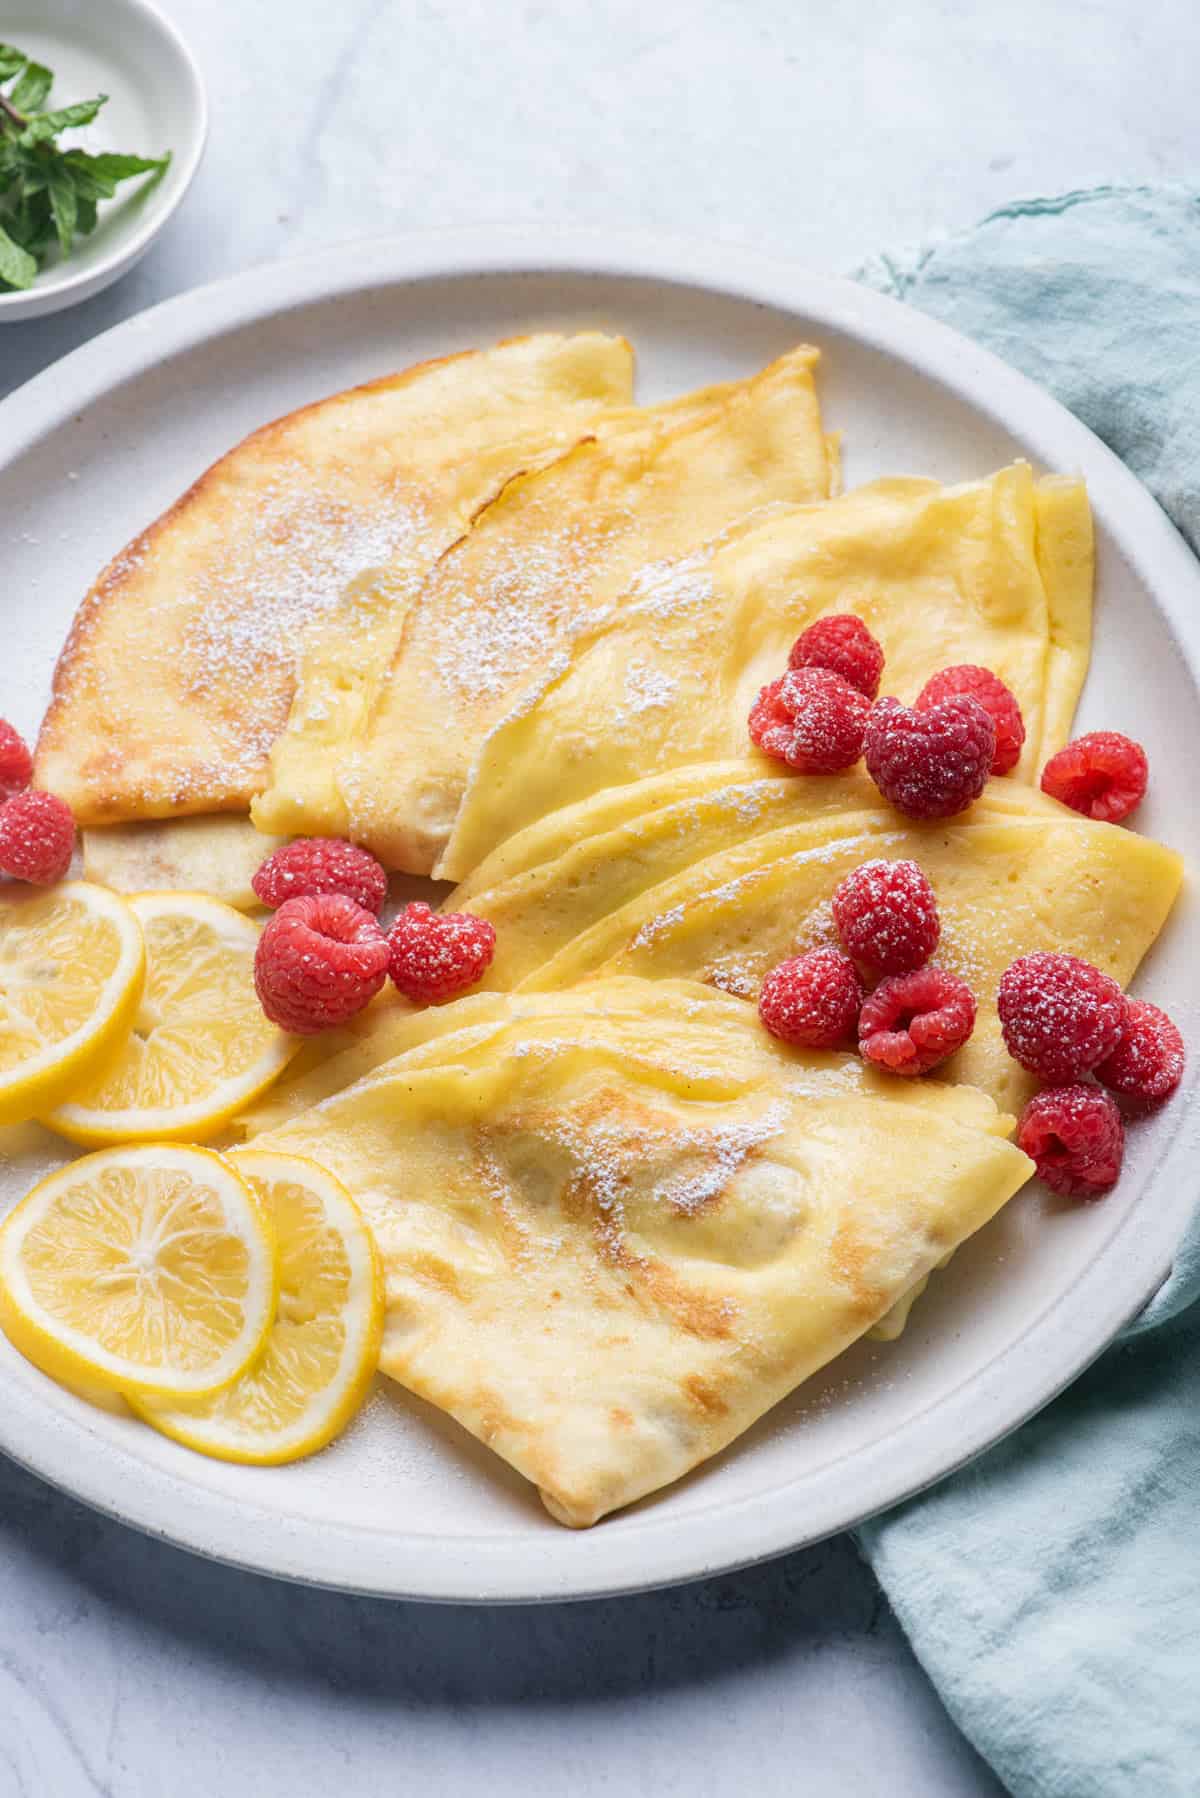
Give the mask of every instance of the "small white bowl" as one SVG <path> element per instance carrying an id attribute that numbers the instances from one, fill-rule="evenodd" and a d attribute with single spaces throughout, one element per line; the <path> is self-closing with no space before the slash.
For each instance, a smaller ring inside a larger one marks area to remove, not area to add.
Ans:
<path id="1" fill-rule="evenodd" d="M 182 200 L 198 167 L 207 135 L 207 103 L 199 68 L 173 26 L 146 0 L 6 0 L 0 12 L 0 36 L 55 71 L 49 105 L 64 107 L 105 92 L 110 99 L 93 124 L 60 140 L 93 151 L 116 151 L 156 157 L 170 149 L 173 161 L 163 177 L 144 176 L 121 185 L 115 199 L 102 204 L 95 232 L 79 239 L 65 261 L 53 253 L 30 290 L 0 290 L 0 323 L 44 315 L 84 301 L 115 281 L 140 259 Z"/>

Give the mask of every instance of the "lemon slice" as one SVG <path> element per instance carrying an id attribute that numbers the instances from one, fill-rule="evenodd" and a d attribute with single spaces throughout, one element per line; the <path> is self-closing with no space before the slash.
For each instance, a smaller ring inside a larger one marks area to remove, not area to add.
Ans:
<path id="1" fill-rule="evenodd" d="M 273 1320 L 277 1288 L 273 1230 L 250 1187 L 227 1160 L 205 1149 L 158 1143 L 110 1150 L 81 1158 L 43 1180 L 11 1213 L 0 1230 L 0 1324 L 18 1349 L 51 1376 L 75 1386 L 92 1381 L 107 1389 L 174 1397 L 208 1394 L 233 1382 L 257 1354 Z"/>
<path id="2" fill-rule="evenodd" d="M 384 1316 L 382 1269 L 371 1233 L 347 1191 L 333 1176 L 306 1158 L 269 1151 L 245 1150 L 230 1157 L 253 1188 L 275 1227 L 279 1274 L 276 1319 L 259 1357 L 234 1385 L 200 1405 L 172 1405 L 134 1400 L 135 1409 L 158 1430 L 205 1454 L 242 1463 L 281 1463 L 315 1452 L 340 1432 L 359 1408 L 377 1366 Z"/>
<path id="3" fill-rule="evenodd" d="M 229 906 L 201 894 L 164 892 L 139 895 L 128 901 L 145 937 L 147 963 L 143 998 L 128 1036 L 102 1072 L 44 1118 L 51 1127 L 84 1147 L 145 1140 L 204 1140 L 275 1079 L 300 1044 L 266 1020 L 255 993 L 253 968 L 259 925 Z"/>
<path id="4" fill-rule="evenodd" d="M 16 885 L 0 893 L 0 1124 L 32 1118 L 55 1104 L 94 1073 L 116 1049 L 131 1026 L 141 995 L 145 962 L 141 927 L 126 901 L 100 887 L 78 881 L 43 891 Z"/>

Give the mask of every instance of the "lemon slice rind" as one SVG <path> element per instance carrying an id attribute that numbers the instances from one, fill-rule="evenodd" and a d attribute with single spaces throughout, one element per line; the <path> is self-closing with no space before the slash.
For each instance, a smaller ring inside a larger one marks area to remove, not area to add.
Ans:
<path id="1" fill-rule="evenodd" d="M 233 1384 L 257 1356 L 275 1318 L 278 1280 L 273 1230 L 250 1186 L 226 1158 L 204 1148 L 150 1144 L 99 1152 L 68 1164 L 43 1179 L 9 1214 L 0 1230 L 0 1324 L 16 1348 L 52 1378 L 76 1388 L 95 1382 L 106 1391 L 166 1398 L 203 1398 Z M 190 1272 L 167 1269 L 169 1300 L 159 1288 L 142 1310 L 156 1319 L 161 1339 L 177 1349 L 175 1366 L 113 1353 L 100 1338 L 53 1314 L 38 1297 L 30 1277 L 29 1241 L 43 1229 L 65 1284 L 71 1282 L 97 1313 L 105 1308 L 105 1289 L 112 1294 L 111 1309 L 127 1320 L 133 1309 L 128 1296 L 139 1269 L 148 1270 L 164 1243 L 188 1244 L 182 1258 Z M 108 1271 L 80 1274 L 80 1266 L 105 1239 L 94 1221 L 104 1206 L 95 1202 L 104 1177 L 128 1175 L 139 1193 L 157 1177 L 177 1181 L 182 1201 L 199 1188 L 219 1207 L 220 1229 L 209 1228 L 210 1242 L 233 1242 L 244 1250 L 244 1298 L 214 1289 L 212 1262 L 205 1264 L 200 1240 L 206 1229 L 193 1217 L 179 1217 L 176 1231 L 162 1231 L 173 1214 L 170 1204 L 157 1221 L 157 1235 L 145 1236 L 146 1217 L 108 1200 L 108 1214 L 142 1226 L 129 1260 L 120 1265 L 112 1255 Z M 194 1310 L 207 1304 L 218 1319 L 241 1318 L 235 1330 L 223 1327 L 223 1343 L 190 1365 L 179 1365 L 179 1352 L 189 1329 L 180 1309 L 185 1302 Z"/>
<path id="2" fill-rule="evenodd" d="M 270 1187 L 278 1181 L 300 1186 L 319 1204 L 325 1228 L 335 1232 L 346 1260 L 346 1293 L 338 1312 L 346 1329 L 335 1372 L 311 1396 L 303 1411 L 274 1428 L 264 1422 L 272 1387 L 285 1375 L 285 1364 L 274 1329 L 269 1333 L 258 1356 L 238 1381 L 202 1406 L 131 1399 L 132 1408 L 159 1432 L 207 1456 L 242 1464 L 277 1465 L 313 1454 L 333 1440 L 360 1409 L 377 1368 L 385 1315 L 382 1265 L 372 1234 L 351 1196 L 333 1175 L 309 1159 L 283 1152 L 238 1150 L 229 1157 L 256 1188 L 263 1208 L 270 1210 Z M 286 1270 L 293 1244 L 289 1242 L 285 1219 L 276 1217 L 279 1260 Z M 287 1319 L 288 1297 L 286 1272 L 278 1303 L 284 1328 L 297 1329 L 296 1321 Z M 291 1361 L 304 1360 L 304 1349 L 293 1334 Z M 332 1312 L 316 1320 L 327 1324 Z M 307 1308 L 299 1294 L 299 1310 Z"/>
<path id="3" fill-rule="evenodd" d="M 111 924 L 117 935 L 117 952 L 113 967 L 101 986 L 90 1014 L 78 1027 L 11 1069 L 0 1074 L 0 1124 L 17 1123 L 46 1112 L 100 1071 L 131 1029 L 141 997 L 145 969 L 145 955 L 141 929 L 134 912 L 120 896 L 88 882 L 70 882 L 51 889 L 13 888 L 0 898 L 0 918 L 18 920 L 22 911 L 76 905 Z"/>
<path id="4" fill-rule="evenodd" d="M 127 902 L 146 934 L 153 957 L 153 934 L 156 920 L 181 914 L 206 924 L 220 941 L 246 958 L 245 997 L 248 1018 L 263 1030 L 263 1051 L 250 1066 L 229 1078 L 211 1083 L 197 1100 L 109 1109 L 89 1102 L 93 1092 L 85 1087 L 77 1096 L 41 1113 L 44 1123 L 68 1140 L 89 1148 L 144 1141 L 202 1141 L 216 1134 L 227 1122 L 272 1084 L 299 1047 L 301 1041 L 269 1025 L 259 1012 L 251 971 L 260 925 L 223 902 L 201 893 L 155 892 L 132 896 Z M 189 1029 L 189 1007 L 182 1003 L 177 1024 L 185 1034 Z M 147 973 L 148 987 L 154 980 L 152 966 Z M 111 1075 L 115 1062 L 100 1073 Z"/>

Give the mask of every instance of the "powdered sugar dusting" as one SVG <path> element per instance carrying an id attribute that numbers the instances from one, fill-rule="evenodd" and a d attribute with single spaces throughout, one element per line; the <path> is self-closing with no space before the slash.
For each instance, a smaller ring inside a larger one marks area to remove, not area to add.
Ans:
<path id="1" fill-rule="evenodd" d="M 583 626 L 600 622 L 611 609 L 600 597 L 613 543 L 623 541 L 637 521 L 621 513 L 604 522 L 598 515 L 561 523 L 552 531 L 487 530 L 486 524 L 437 570 L 427 584 L 412 642 L 415 648 L 424 633 L 433 641 L 427 658 L 442 686 L 450 692 L 501 698 Z"/>
<path id="2" fill-rule="evenodd" d="M 682 903 L 649 920 L 639 928 L 630 945 L 631 951 L 651 946 L 682 922 L 687 909 Z"/>
<path id="3" fill-rule="evenodd" d="M 611 728 L 619 731 L 629 726 L 636 717 L 651 710 L 669 707 L 678 692 L 678 682 L 664 671 L 655 668 L 643 659 L 635 658 L 628 664 L 621 698 L 611 720 Z"/>
<path id="4" fill-rule="evenodd" d="M 662 558 L 647 564 L 635 574 L 624 595 L 623 610 L 637 609 L 640 615 L 666 620 L 684 617 L 710 605 L 713 597 L 712 566 L 715 544 L 707 544 L 682 556 Z"/>
<path id="5" fill-rule="evenodd" d="M 747 1120 L 706 1122 L 690 1127 L 681 1119 L 660 1125 L 642 1117 L 634 1126 L 617 1115 L 584 1118 L 564 1112 L 550 1126 L 551 1140 L 567 1150 L 577 1170 L 577 1176 L 600 1213 L 602 1233 L 607 1232 L 613 1248 L 629 1226 L 627 1206 L 637 1192 L 647 1196 L 652 1209 L 665 1206 L 675 1215 L 695 1216 L 721 1196 L 754 1151 L 779 1134 L 788 1116 L 787 1104 L 776 1099 L 758 1116 Z"/>
<path id="6" fill-rule="evenodd" d="M 722 1194 L 754 1150 L 779 1133 L 787 1119 L 787 1106 L 777 1101 L 759 1118 L 746 1123 L 715 1126 L 701 1137 L 687 1137 L 687 1146 L 700 1149 L 702 1158 L 700 1166 L 689 1171 L 671 1172 L 655 1184 L 654 1197 L 686 1215 L 696 1215 L 708 1204 Z"/>
<path id="7" fill-rule="evenodd" d="M 350 503 L 312 487 L 312 472 L 296 462 L 275 467 L 269 482 L 240 490 L 224 526 L 226 540 L 237 552 L 191 579 L 181 606 L 191 616 L 179 647 L 186 699 L 201 706 L 210 695 L 236 703 L 240 742 L 233 778 L 258 769 L 280 729 L 279 702 L 289 700 L 297 655 L 305 628 L 337 604 L 354 578 L 403 554 L 415 554 L 424 536 L 435 549 L 429 515 L 421 496 L 409 488 L 389 504 Z"/>
<path id="8" fill-rule="evenodd" d="M 720 990 L 740 999 L 752 999 L 757 991 L 762 979 L 761 957 L 751 962 L 731 952 L 715 958 L 705 970 L 704 977 L 708 983 Z"/>
<path id="9" fill-rule="evenodd" d="M 82 607 L 61 668 L 66 692 L 86 696 L 90 729 L 112 746 L 110 778 L 131 809 L 168 793 L 176 804 L 224 800 L 256 789 L 271 746 L 286 723 L 303 635 L 311 623 L 335 609 L 353 579 L 402 555 L 429 555 L 441 547 L 426 494 L 393 471 L 370 492 L 354 469 L 332 466 L 316 472 L 308 462 L 281 457 L 242 473 L 215 472 L 208 487 L 184 503 L 166 527 L 149 531 L 117 555 Z M 139 782 L 137 757 L 122 758 L 122 744 L 144 745 L 150 736 L 156 757 L 150 777 Z"/>

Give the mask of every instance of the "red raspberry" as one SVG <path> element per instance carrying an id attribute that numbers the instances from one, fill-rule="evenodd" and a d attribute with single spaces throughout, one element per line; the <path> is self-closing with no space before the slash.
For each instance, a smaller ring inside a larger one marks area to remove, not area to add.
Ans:
<path id="1" fill-rule="evenodd" d="M 964 981 L 943 969 L 929 966 L 886 978 L 866 1000 L 859 1018 L 859 1048 L 864 1058 L 893 1073 L 909 1076 L 924 1073 L 947 1059 L 967 1041 L 973 1030 L 976 1012 L 975 997 Z"/>
<path id="2" fill-rule="evenodd" d="M 0 873 L 38 885 L 51 885 L 63 878 L 69 868 L 75 845 L 75 824 L 70 808 L 58 796 L 38 790 L 17 793 L 0 805 Z"/>
<path id="3" fill-rule="evenodd" d="M 344 1022 L 362 1010 L 385 984 L 388 966 L 388 942 L 373 915 L 343 894 L 317 894 L 286 900 L 267 923 L 258 942 L 255 961 L 255 987 L 264 1012 L 275 1023 L 292 1034 L 313 1035 Z"/>
<path id="4" fill-rule="evenodd" d="M 991 775 L 1000 776 L 1009 773 L 1019 760 L 1026 732 L 1019 704 L 1010 689 L 989 669 L 977 665 L 963 664 L 941 670 L 929 679 L 915 701 L 915 710 L 926 711 L 950 696 L 967 695 L 976 699 L 992 718 L 997 733 L 991 768 Z"/>
<path id="5" fill-rule="evenodd" d="M 1017 1145 L 1034 1160 L 1039 1175 L 1054 1192 L 1086 1200 L 1096 1199 L 1114 1185 L 1121 1171 L 1124 1149 L 1124 1128 L 1119 1110 L 1109 1094 L 1091 1083 L 1050 1087 L 1036 1094 L 1025 1107 L 1018 1124 Z"/>
<path id="6" fill-rule="evenodd" d="M 275 910 L 288 899 L 327 893 L 341 893 L 377 917 L 387 896 L 387 875 L 379 863 L 366 850 L 336 838 L 312 838 L 293 841 L 275 852 L 262 864 L 252 879 L 253 890 L 263 904 Z"/>
<path id="7" fill-rule="evenodd" d="M 874 859 L 860 865 L 840 882 L 831 900 L 834 922 L 845 950 L 876 974 L 894 974 L 920 968 L 930 959 L 940 938 L 940 926 L 935 897 L 927 877 L 915 861 Z"/>
<path id="8" fill-rule="evenodd" d="M 918 819 L 946 818 L 962 811 L 981 795 L 987 781 L 995 749 L 995 725 L 986 710 L 973 697 L 963 695 L 950 697 L 922 712 L 904 707 L 894 698 L 879 699 L 871 713 L 863 740 L 867 770 L 884 797 L 906 815 Z"/>
<path id="9" fill-rule="evenodd" d="M 1161 1009 L 1146 1001 L 1128 1000 L 1125 1030 L 1115 1050 L 1095 1068 L 1096 1078 L 1139 1110 L 1149 1110 L 1169 1099 L 1180 1084 L 1184 1068 L 1185 1054 L 1182 1036 L 1170 1018 Z"/>
<path id="10" fill-rule="evenodd" d="M 496 938 L 491 922 L 467 913 L 434 913 L 425 902 L 412 902 L 399 914 L 388 936 L 391 978 L 401 993 L 416 1003 L 434 1003 L 453 997 L 481 979 L 494 958 Z"/>
<path id="11" fill-rule="evenodd" d="M 32 774 L 32 756 L 22 737 L 9 722 L 0 718 L 0 801 L 28 787 Z"/>
<path id="12" fill-rule="evenodd" d="M 854 614 L 835 614 L 819 619 L 798 637 L 789 654 L 789 668 L 794 670 L 813 665 L 829 669 L 871 700 L 877 696 L 884 663 L 883 649 L 862 620 Z"/>
<path id="13" fill-rule="evenodd" d="M 867 698 L 835 673 L 823 667 L 805 667 L 786 674 L 762 689 L 749 717 L 750 738 L 763 752 L 803 773 L 835 773 L 850 767 L 861 755 L 869 704 Z"/>
<path id="14" fill-rule="evenodd" d="M 1101 731 L 1084 734 L 1048 760 L 1041 776 L 1041 790 L 1077 812 L 1100 821 L 1119 822 L 1126 818 L 1144 798 L 1148 780 L 1148 762 L 1144 749 L 1133 740 L 1117 732 Z"/>
<path id="15" fill-rule="evenodd" d="M 833 1049 L 854 1039 L 864 991 L 853 963 L 838 950 L 824 946 L 776 965 L 765 978 L 759 1000 L 759 1014 L 767 1030 L 780 1040 L 803 1048 Z"/>
<path id="16" fill-rule="evenodd" d="M 1066 1085 L 1081 1079 L 1114 1052 L 1126 1024 L 1127 1002 L 1118 984 L 1086 961 L 1059 952 L 1035 952 L 1016 959 L 1004 973 L 999 984 L 997 1004 L 1007 1051 L 1027 1070 L 1056 1085 Z"/>

